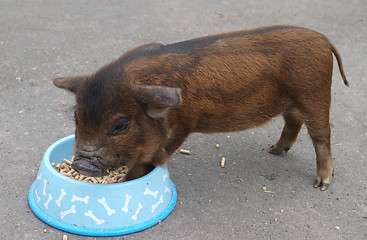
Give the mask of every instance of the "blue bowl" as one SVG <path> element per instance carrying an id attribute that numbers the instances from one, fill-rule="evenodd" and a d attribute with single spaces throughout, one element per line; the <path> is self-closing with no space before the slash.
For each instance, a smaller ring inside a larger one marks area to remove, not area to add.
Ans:
<path id="1" fill-rule="evenodd" d="M 62 163 L 64 158 L 71 159 L 74 147 L 75 137 L 71 135 L 56 142 L 49 147 L 44 156 L 36 179 L 29 190 L 28 201 L 33 212 L 46 223 L 56 228 L 72 233 L 90 236 L 116 236 L 141 231 L 155 225 L 167 217 L 173 209 L 177 200 L 176 188 L 171 180 L 166 166 L 157 167 L 145 176 L 128 182 L 109 184 L 98 184 L 82 182 L 63 176 L 52 167 L 51 163 Z"/>

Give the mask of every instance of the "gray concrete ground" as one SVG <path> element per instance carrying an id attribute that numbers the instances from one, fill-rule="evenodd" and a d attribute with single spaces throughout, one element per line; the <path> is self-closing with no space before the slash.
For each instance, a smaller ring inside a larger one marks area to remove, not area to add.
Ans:
<path id="1" fill-rule="evenodd" d="M 343 85 L 338 69 L 334 66 L 333 96 L 331 113 L 332 131 L 332 148 L 336 169 L 334 181 L 329 190 L 325 192 L 313 188 L 312 184 L 315 174 L 315 153 L 304 127 L 296 143 L 289 153 L 280 157 L 270 155 L 265 150 L 279 138 L 283 123 L 279 117 L 265 127 L 236 133 L 207 135 L 193 133 L 181 147 L 191 150 L 191 155 L 174 154 L 169 166 L 172 179 L 178 190 L 178 203 L 172 213 L 161 224 L 142 232 L 120 237 L 105 239 L 349 239 L 367 239 L 367 164 L 365 145 L 367 141 L 367 85 L 366 81 L 367 57 L 367 2 L 363 0 L 294 0 L 200 1 L 118 1 L 112 0 L 50 1 L 41 0 L 27 1 L 0 0 L 0 207 L 0 239 L 61 239 L 65 233 L 69 239 L 95 239 L 66 233 L 48 226 L 37 218 L 29 208 L 27 200 L 28 190 L 35 178 L 43 155 L 48 146 L 58 139 L 73 133 L 73 96 L 52 86 L 51 78 L 58 75 L 74 75 L 91 73 L 131 48 L 140 44 L 151 42 L 170 43 L 209 34 L 273 24 L 292 24 L 312 28 L 326 35 L 335 43 L 343 57 L 345 70 L 352 87 L 348 88 Z M 219 162 L 223 155 L 227 160 L 225 168 L 219 168 Z M 263 187 L 274 193 L 264 192 Z M 218 142 L 220 149 L 214 148 Z"/>

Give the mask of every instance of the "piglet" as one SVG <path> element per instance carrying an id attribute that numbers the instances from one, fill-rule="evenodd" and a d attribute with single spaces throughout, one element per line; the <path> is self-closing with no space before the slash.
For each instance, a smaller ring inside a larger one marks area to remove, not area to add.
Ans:
<path id="1" fill-rule="evenodd" d="M 315 31 L 300 27 L 279 25 L 213 35 L 167 45 L 153 43 L 140 46 L 129 51 L 91 75 L 71 77 L 57 77 L 52 81 L 56 86 L 74 93 L 76 97 L 75 114 L 75 158 L 73 168 L 84 175 L 93 176 L 101 176 L 108 170 L 124 165 L 128 167 L 127 180 L 138 178 L 150 171 L 156 166 L 165 164 L 177 148 L 182 144 L 189 134 L 194 132 L 211 133 L 239 131 L 261 126 L 276 116 L 282 115 L 285 123 L 279 140 L 269 149 L 270 153 L 278 155 L 289 151 L 304 123 L 315 147 L 317 172 L 313 186 L 326 190 L 331 181 L 334 171 L 334 163 L 331 155 L 329 118 L 333 64 L 333 53 L 336 58 L 344 84 L 348 86 L 339 52 L 327 37 Z"/>

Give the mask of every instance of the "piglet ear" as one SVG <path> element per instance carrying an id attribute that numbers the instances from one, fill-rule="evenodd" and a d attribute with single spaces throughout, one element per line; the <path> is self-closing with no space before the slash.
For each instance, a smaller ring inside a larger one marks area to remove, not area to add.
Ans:
<path id="1" fill-rule="evenodd" d="M 180 106 L 182 104 L 181 89 L 179 88 L 175 88 L 160 86 L 134 86 L 133 91 L 134 95 L 137 100 L 147 106 L 146 114 L 155 119 L 159 118 L 164 116 L 168 108 Z"/>
<path id="2" fill-rule="evenodd" d="M 76 94 L 81 85 L 86 79 L 86 77 L 82 76 L 78 76 L 76 77 L 57 77 L 53 79 L 53 84 L 58 87 L 69 91 L 74 93 L 75 94 Z"/>

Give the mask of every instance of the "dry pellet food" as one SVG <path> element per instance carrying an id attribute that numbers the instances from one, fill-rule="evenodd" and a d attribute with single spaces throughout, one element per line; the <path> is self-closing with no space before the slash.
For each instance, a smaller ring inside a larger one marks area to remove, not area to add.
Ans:
<path id="1" fill-rule="evenodd" d="M 222 157 L 220 166 L 222 167 L 220 168 L 224 168 L 225 166 L 226 158 L 224 157 Z"/>
<path id="2" fill-rule="evenodd" d="M 67 177 L 80 181 L 91 183 L 106 184 L 115 183 L 119 183 L 124 181 L 126 176 L 127 171 L 127 167 L 126 166 L 122 166 L 116 169 L 109 171 L 108 174 L 101 177 L 88 177 L 83 175 L 72 169 L 71 165 L 74 159 L 74 156 L 70 161 L 66 159 L 64 159 L 62 164 L 58 163 L 57 164 L 53 163 L 51 164 L 55 170 Z"/>
<path id="3" fill-rule="evenodd" d="M 191 150 L 181 149 L 180 148 L 180 153 L 190 155 L 191 152 L 189 151 Z"/>

